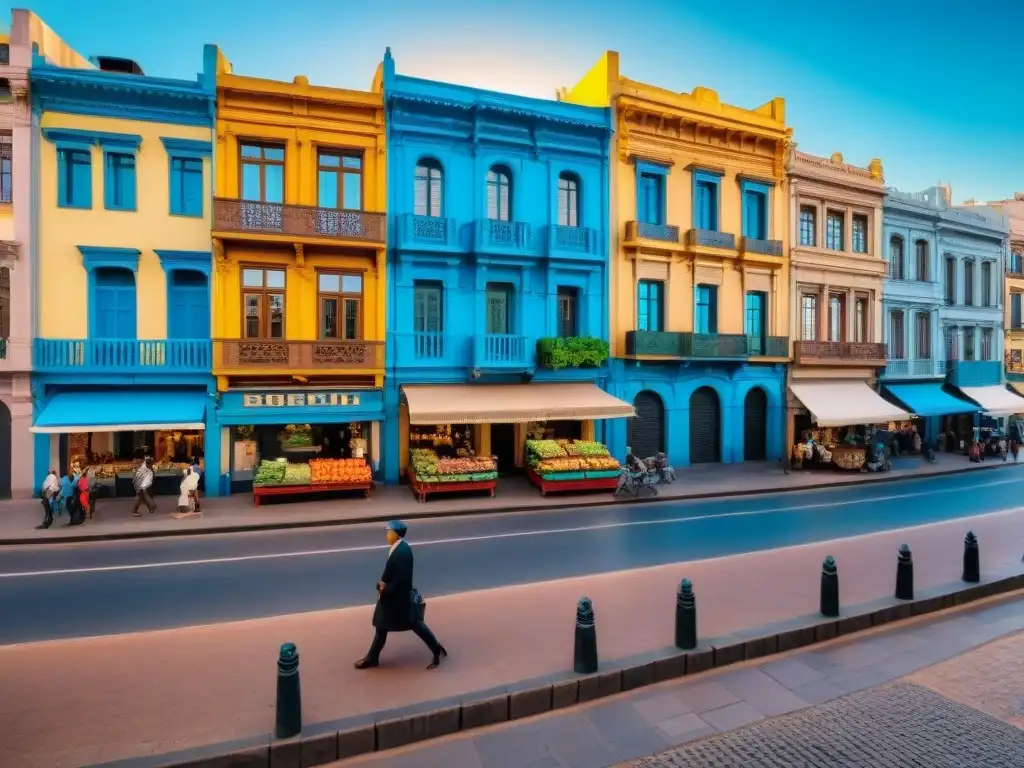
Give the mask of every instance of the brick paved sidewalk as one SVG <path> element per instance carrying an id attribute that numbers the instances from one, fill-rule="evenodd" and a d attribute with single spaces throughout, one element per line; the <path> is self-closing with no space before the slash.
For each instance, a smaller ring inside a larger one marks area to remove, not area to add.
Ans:
<path id="1" fill-rule="evenodd" d="M 499 492 L 495 499 L 485 495 L 453 496 L 418 504 L 407 487 L 378 487 L 369 501 L 359 497 L 271 503 L 255 508 L 249 495 L 204 500 L 205 517 L 180 520 L 171 518 L 175 497 L 158 497 L 159 514 L 131 517 L 132 499 L 100 500 L 98 517 L 83 527 L 65 528 L 66 517 L 46 532 L 34 530 L 42 519 L 39 500 L 0 501 L 0 543 L 38 543 L 85 538 L 108 538 L 161 535 L 364 522 L 391 519 L 473 514 L 513 510 L 576 507 L 616 503 L 609 493 L 541 495 L 522 478 L 502 479 Z M 659 487 L 659 500 L 830 487 L 842 483 L 865 483 L 1014 466 L 992 461 L 972 465 L 962 456 L 940 454 L 934 464 L 915 458 L 897 459 L 897 468 L 886 474 L 827 471 L 783 473 L 777 464 L 754 463 L 706 466 L 681 470 L 676 484 Z"/>
<path id="2" fill-rule="evenodd" d="M 414 637 L 402 635 L 389 640 L 382 668 L 358 673 L 350 664 L 364 652 L 370 637 L 370 607 L 162 632 L 0 647 L 0 723 L 4 723 L 0 764 L 28 768 L 68 768 L 257 736 L 272 730 L 276 655 L 280 642 L 297 642 L 302 662 L 303 710 L 307 725 L 462 695 L 549 675 L 563 675 L 571 667 L 575 601 L 584 593 L 594 599 L 603 661 L 663 650 L 671 644 L 675 587 L 683 575 L 693 579 L 697 595 L 701 637 L 712 637 L 816 612 L 821 561 L 828 553 L 837 557 L 844 603 L 850 605 L 892 595 L 897 547 L 906 540 L 913 547 L 918 590 L 959 580 L 963 534 L 969 524 L 980 538 L 985 573 L 1020 568 L 1024 509 L 911 529 L 740 556 L 429 599 L 428 620 L 452 655 L 439 671 L 425 672 L 427 653 Z M 369 589 L 378 574 L 367 574 Z"/>

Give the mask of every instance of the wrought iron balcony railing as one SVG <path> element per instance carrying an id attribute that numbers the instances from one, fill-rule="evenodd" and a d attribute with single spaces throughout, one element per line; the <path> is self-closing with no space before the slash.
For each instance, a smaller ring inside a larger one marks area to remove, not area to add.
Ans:
<path id="1" fill-rule="evenodd" d="M 344 210 L 317 207 L 222 198 L 215 198 L 213 208 L 213 227 L 214 231 L 261 234 L 280 234 L 296 236 L 354 240 L 383 244 L 386 239 L 386 214 L 373 212 Z"/>

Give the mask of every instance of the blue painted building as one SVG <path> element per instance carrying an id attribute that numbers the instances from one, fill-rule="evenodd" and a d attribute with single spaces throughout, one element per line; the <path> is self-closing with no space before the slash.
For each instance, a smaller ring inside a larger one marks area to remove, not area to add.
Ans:
<path id="1" fill-rule="evenodd" d="M 604 437 L 601 418 L 633 411 L 596 388 L 605 384 L 608 325 L 609 110 L 497 93 L 399 75 L 389 51 L 381 68 L 388 137 L 388 186 L 389 234 L 387 318 L 388 337 L 385 403 L 388 429 L 383 460 L 384 480 L 395 483 L 405 471 L 410 447 L 444 441 L 471 442 L 475 453 L 497 456 L 502 471 L 522 465 L 525 438 L 542 432 L 567 437 Z"/>
<path id="2" fill-rule="evenodd" d="M 95 461 L 117 476 L 117 493 L 130 493 L 131 460 L 149 453 L 163 466 L 158 491 L 177 494 L 179 470 L 189 459 L 203 457 L 208 465 L 220 466 L 220 442 L 215 432 L 209 440 L 203 427 L 215 393 L 211 364 L 209 280 L 213 269 L 210 240 L 215 48 L 206 47 L 202 73 L 193 82 L 146 76 L 136 62 L 104 57 L 63 67 L 37 54 L 30 72 L 33 101 L 33 251 L 35 304 L 32 390 L 36 488 L 49 467 L 64 471 L 74 462 Z"/>

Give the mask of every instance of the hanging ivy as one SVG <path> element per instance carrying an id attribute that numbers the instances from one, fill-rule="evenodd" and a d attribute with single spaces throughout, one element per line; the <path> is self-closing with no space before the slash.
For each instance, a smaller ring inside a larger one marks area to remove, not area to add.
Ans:
<path id="1" fill-rule="evenodd" d="M 554 370 L 568 368 L 593 368 L 601 366 L 609 355 L 609 346 L 607 342 L 595 337 L 572 337 L 543 338 L 538 341 L 538 366 Z"/>

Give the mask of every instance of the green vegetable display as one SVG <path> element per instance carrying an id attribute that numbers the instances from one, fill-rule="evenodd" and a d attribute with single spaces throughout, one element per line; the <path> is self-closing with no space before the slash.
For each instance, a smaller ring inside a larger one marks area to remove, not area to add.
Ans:
<path id="1" fill-rule="evenodd" d="M 287 463 L 283 478 L 281 482 L 285 485 L 311 485 L 311 470 L 308 463 Z"/>
<path id="2" fill-rule="evenodd" d="M 262 460 L 257 468 L 252 482 L 257 485 L 276 485 L 281 484 L 284 480 L 288 464 L 282 461 L 278 461 Z"/>
<path id="3" fill-rule="evenodd" d="M 606 446 L 600 443 L 592 441 L 582 441 L 578 440 L 573 443 L 578 450 L 580 455 L 584 457 L 606 457 L 610 455 Z"/>
<path id="4" fill-rule="evenodd" d="M 566 457 L 566 453 L 562 446 L 555 440 L 526 440 L 526 449 L 529 456 L 534 457 L 538 460 Z"/>

